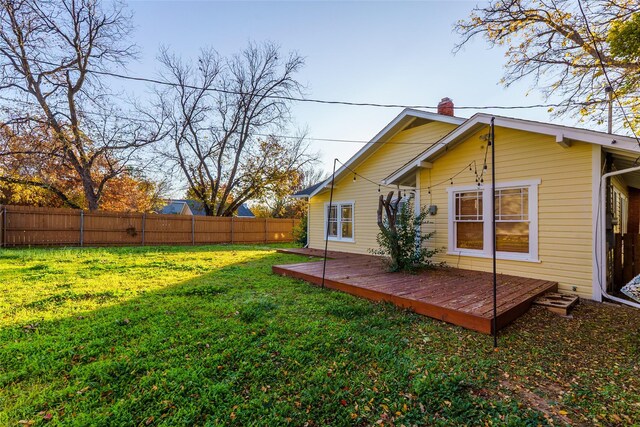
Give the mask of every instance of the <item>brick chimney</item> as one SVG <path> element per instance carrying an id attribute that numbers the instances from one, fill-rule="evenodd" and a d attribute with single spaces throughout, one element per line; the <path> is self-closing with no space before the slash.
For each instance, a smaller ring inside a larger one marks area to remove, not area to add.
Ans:
<path id="1" fill-rule="evenodd" d="M 450 116 L 454 116 L 454 104 L 453 102 L 450 98 L 446 97 L 439 102 L 437 110 L 438 114 Z"/>

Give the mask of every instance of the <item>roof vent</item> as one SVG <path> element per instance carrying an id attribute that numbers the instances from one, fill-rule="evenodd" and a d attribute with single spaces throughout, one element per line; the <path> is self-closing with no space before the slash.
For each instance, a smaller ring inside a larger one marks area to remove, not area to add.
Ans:
<path id="1" fill-rule="evenodd" d="M 439 102 L 437 110 L 438 114 L 450 116 L 454 116 L 454 104 L 453 102 L 450 98 L 446 97 Z"/>

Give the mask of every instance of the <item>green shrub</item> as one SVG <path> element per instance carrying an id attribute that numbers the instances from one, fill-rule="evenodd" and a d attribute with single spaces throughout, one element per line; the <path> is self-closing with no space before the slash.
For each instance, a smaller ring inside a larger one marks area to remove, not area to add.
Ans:
<path id="1" fill-rule="evenodd" d="M 293 233 L 294 241 L 301 246 L 306 246 L 308 242 L 307 229 L 308 217 L 306 212 L 302 217 L 298 225 L 293 229 Z"/>
<path id="2" fill-rule="evenodd" d="M 422 225 L 427 223 L 426 219 L 428 215 L 426 207 L 422 207 L 419 215 L 415 215 L 409 203 L 403 203 L 397 215 L 395 227 L 390 227 L 388 218 L 384 219 L 377 238 L 379 249 L 368 249 L 371 254 L 389 257 L 389 271 L 403 271 L 412 272 L 418 269 L 431 267 L 435 266 L 431 259 L 439 251 L 436 249 L 427 249 L 424 244 L 432 237 L 433 233 L 422 234 Z"/>

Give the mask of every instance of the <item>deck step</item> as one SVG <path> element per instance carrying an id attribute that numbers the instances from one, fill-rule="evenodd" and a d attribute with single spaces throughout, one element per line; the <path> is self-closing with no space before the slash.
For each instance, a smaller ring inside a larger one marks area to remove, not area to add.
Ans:
<path id="1" fill-rule="evenodd" d="M 558 293 L 548 293 L 534 300 L 534 304 L 542 306 L 555 313 L 565 316 L 567 316 L 575 305 L 579 302 L 579 297 L 575 295 L 562 294 Z"/>

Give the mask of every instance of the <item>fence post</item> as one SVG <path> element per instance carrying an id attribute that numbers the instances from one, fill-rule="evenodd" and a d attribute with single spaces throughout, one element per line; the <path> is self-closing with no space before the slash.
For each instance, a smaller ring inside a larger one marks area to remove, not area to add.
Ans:
<path id="1" fill-rule="evenodd" d="M 84 243 L 84 212 L 82 209 L 80 212 L 80 246 L 82 247 Z"/>
<path id="2" fill-rule="evenodd" d="M 235 217 L 231 216 L 230 228 L 231 240 L 231 244 L 235 243 L 234 242 L 234 218 Z"/>
<path id="3" fill-rule="evenodd" d="M 141 246 L 144 246 L 145 244 L 145 227 L 146 213 L 143 213 L 142 215 L 141 234 L 142 234 L 141 241 Z"/>
<path id="4" fill-rule="evenodd" d="M 2 247 L 6 247 L 6 238 L 7 218 L 7 208 L 8 207 L 4 206 L 2 212 L 2 237 L 1 244 L 2 242 Z"/>
<path id="5" fill-rule="evenodd" d="M 268 243 L 268 219 L 269 218 L 265 217 L 265 221 L 264 226 L 265 230 L 264 235 L 264 243 Z"/>
<path id="6" fill-rule="evenodd" d="M 192 241 L 192 245 L 195 245 L 195 215 L 192 215 L 191 227 Z"/>

